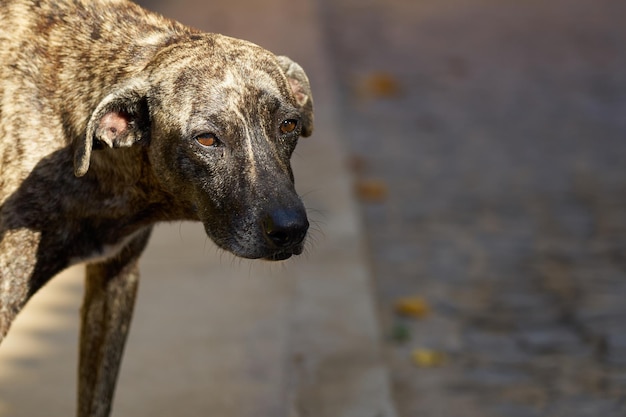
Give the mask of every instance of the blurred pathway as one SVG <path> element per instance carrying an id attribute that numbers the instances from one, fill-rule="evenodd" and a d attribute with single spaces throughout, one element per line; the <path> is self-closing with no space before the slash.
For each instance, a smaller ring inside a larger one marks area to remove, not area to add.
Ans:
<path id="1" fill-rule="evenodd" d="M 348 140 L 352 163 L 358 176 L 371 255 L 385 324 L 384 333 L 408 341 L 387 343 L 399 415 L 406 417 L 443 417 L 626 416 L 626 95 L 626 3 L 612 0 L 500 1 L 472 0 L 417 1 L 409 0 L 322 0 L 326 39 L 340 83 L 342 134 Z M 421 320 L 398 318 L 392 311 L 396 299 L 413 295 L 421 296 L 432 311 Z M 432 353 L 430 362 L 421 355 L 414 366 L 410 352 Z"/>

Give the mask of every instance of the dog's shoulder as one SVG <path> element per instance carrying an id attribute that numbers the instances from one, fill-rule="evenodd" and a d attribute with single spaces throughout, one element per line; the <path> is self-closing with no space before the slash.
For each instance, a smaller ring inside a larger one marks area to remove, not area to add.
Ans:
<path id="1" fill-rule="evenodd" d="M 26 176 L 41 159 L 73 143 L 83 135 L 91 113 L 97 104 L 119 80 L 128 74 L 139 71 L 157 50 L 169 41 L 187 30 L 184 26 L 147 11 L 135 4 L 124 0 L 1 0 L 0 5 L 0 166 L 2 177 L 0 194 L 7 192 Z"/>

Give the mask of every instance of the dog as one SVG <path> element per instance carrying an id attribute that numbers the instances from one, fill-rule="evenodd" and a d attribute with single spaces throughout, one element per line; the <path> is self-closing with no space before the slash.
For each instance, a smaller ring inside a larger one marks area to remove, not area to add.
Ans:
<path id="1" fill-rule="evenodd" d="M 73 264 L 86 263 L 86 289 L 81 313 L 78 417 L 109 416 L 117 375 L 132 313 L 139 276 L 138 260 L 147 243 L 154 223 L 165 221 L 193 220 L 202 222 L 208 236 L 221 248 L 243 258 L 279 261 L 302 253 L 309 225 L 304 205 L 295 190 L 290 160 L 299 139 L 313 133 L 313 103 L 309 81 L 303 69 L 289 58 L 273 54 L 252 43 L 216 34 L 204 33 L 145 10 L 127 0 L 3 0 L 0 9 L 0 342 L 6 335 L 12 321 L 33 294 L 58 273 Z"/>

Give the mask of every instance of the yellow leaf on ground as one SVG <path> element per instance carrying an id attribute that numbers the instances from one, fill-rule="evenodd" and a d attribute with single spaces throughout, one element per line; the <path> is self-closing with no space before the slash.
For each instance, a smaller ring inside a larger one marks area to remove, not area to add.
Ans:
<path id="1" fill-rule="evenodd" d="M 399 83 L 394 75 L 384 72 L 376 72 L 366 77 L 363 88 L 368 96 L 375 98 L 391 98 L 399 95 L 401 89 Z"/>
<path id="2" fill-rule="evenodd" d="M 413 317 L 416 318 L 422 318 L 428 315 L 431 310 L 429 304 L 421 297 L 415 296 L 413 297 L 409 297 L 398 299 L 395 303 L 395 312 L 400 315 Z"/>
<path id="3" fill-rule="evenodd" d="M 387 198 L 388 190 L 387 185 L 383 181 L 377 180 L 361 180 L 356 183 L 356 193 L 359 199 L 365 202 L 373 202 L 378 203 L 382 202 Z"/>
<path id="4" fill-rule="evenodd" d="M 446 360 L 446 356 L 445 353 L 438 351 L 426 349 L 417 349 L 412 352 L 411 357 L 414 364 L 419 367 L 428 368 L 439 367 L 445 364 Z"/>

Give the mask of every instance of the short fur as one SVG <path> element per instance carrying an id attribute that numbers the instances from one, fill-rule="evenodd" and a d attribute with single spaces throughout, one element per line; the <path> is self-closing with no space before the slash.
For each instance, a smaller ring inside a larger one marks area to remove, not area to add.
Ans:
<path id="1" fill-rule="evenodd" d="M 8 331 L 12 321 L 31 296 L 56 274 L 74 263 L 87 262 L 87 282 L 82 317 L 78 416 L 108 416 L 119 364 L 130 321 L 138 277 L 137 260 L 146 245 L 153 225 L 158 221 L 198 220 L 217 245 L 242 257 L 281 260 L 302 252 L 308 224 L 304 207 L 294 188 L 290 160 L 299 136 L 310 136 L 313 128 L 313 109 L 309 82 L 302 68 L 287 57 L 277 57 L 254 44 L 220 35 L 203 33 L 149 12 L 125 0 L 3 0 L 0 7 L 0 342 Z"/>

